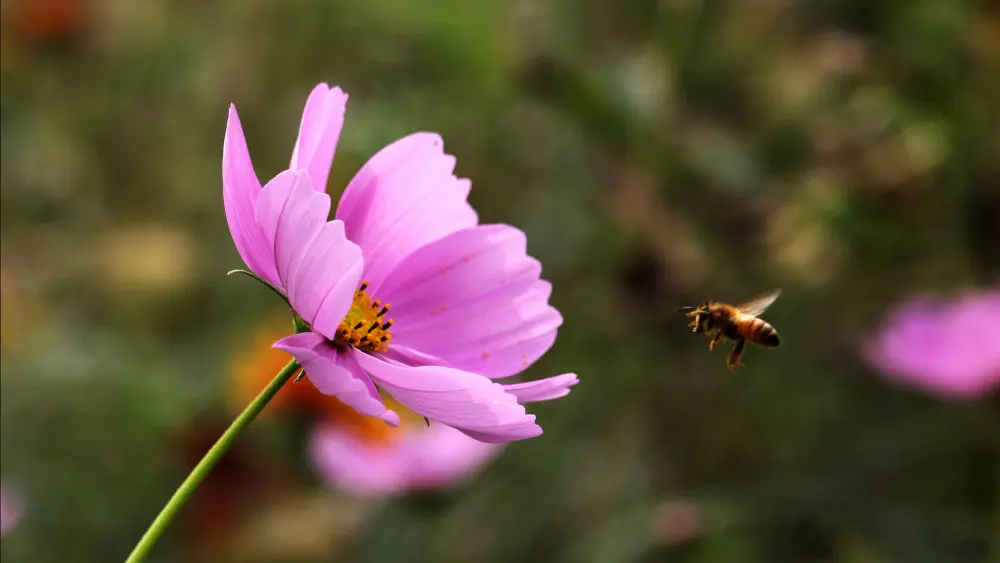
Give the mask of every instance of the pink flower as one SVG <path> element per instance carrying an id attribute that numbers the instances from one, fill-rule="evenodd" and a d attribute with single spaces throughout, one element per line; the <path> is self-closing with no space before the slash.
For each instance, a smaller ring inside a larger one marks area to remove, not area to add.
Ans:
<path id="1" fill-rule="evenodd" d="M 227 219 L 238 251 L 249 268 L 283 295 L 311 331 L 282 338 L 274 346 L 295 356 L 318 389 L 341 400 L 359 412 L 398 426 L 400 417 L 384 405 L 378 390 L 386 391 L 407 408 L 485 442 L 504 442 L 538 436 L 542 431 L 520 403 L 563 397 L 578 380 L 574 373 L 527 383 L 502 385 L 492 380 L 517 374 L 540 357 L 553 344 L 562 316 L 547 303 L 552 287 L 540 279 L 540 263 L 527 255 L 524 233 L 507 225 L 479 225 L 476 213 L 466 201 L 471 183 L 452 174 L 456 159 L 444 153 L 441 138 L 431 133 L 412 134 L 384 148 L 364 165 L 344 191 L 333 221 L 327 221 L 332 202 L 323 191 L 343 121 L 347 95 L 322 83 L 309 95 L 290 167 L 261 188 L 251 162 L 235 107 L 230 108 L 223 158 L 223 186 Z"/>
<path id="2" fill-rule="evenodd" d="M 898 306 L 888 315 L 879 333 L 864 350 L 865 357 L 876 368 L 897 382 L 916 387 L 946 398 L 969 399 L 985 395 L 1000 386 L 1000 339 L 996 327 L 996 319 L 1000 318 L 1000 290 L 992 290 L 984 292 L 974 292 L 953 300 L 923 298 L 911 299 Z"/>
<path id="3" fill-rule="evenodd" d="M 361 496 L 377 497 L 394 496 L 409 492 L 440 490 L 460 483 L 499 453 L 501 446 L 477 441 L 450 427 L 442 425 L 424 426 L 423 419 L 398 429 L 388 441 L 381 442 L 352 430 L 349 426 L 322 423 L 317 427 L 311 440 L 310 453 L 315 468 L 330 485 Z"/>
<path id="4" fill-rule="evenodd" d="M 0 535 L 5 534 L 14 528 L 20 520 L 23 515 L 24 509 L 24 502 L 20 494 L 13 489 L 5 485 L 0 485 Z"/>

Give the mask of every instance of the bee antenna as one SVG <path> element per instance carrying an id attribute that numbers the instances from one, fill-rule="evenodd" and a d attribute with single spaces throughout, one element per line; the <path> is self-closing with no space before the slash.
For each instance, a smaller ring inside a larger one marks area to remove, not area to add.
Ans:
<path id="1" fill-rule="evenodd" d="M 697 308 L 693 306 L 685 306 L 678 308 L 677 311 L 682 312 L 689 312 L 693 311 Z"/>

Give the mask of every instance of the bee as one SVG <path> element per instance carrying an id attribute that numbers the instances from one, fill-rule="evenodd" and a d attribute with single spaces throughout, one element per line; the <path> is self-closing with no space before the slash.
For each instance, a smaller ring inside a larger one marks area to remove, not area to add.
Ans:
<path id="1" fill-rule="evenodd" d="M 710 351 L 724 338 L 735 341 L 735 345 L 727 360 L 727 365 L 731 371 L 738 365 L 743 365 L 740 361 L 747 341 L 766 347 L 777 347 L 780 343 L 778 332 L 767 322 L 759 318 L 778 297 L 781 290 L 775 290 L 737 306 L 717 302 L 709 301 L 699 306 L 684 306 L 678 310 L 695 319 L 687 326 L 693 327 L 693 332 L 712 337 L 709 347 Z"/>

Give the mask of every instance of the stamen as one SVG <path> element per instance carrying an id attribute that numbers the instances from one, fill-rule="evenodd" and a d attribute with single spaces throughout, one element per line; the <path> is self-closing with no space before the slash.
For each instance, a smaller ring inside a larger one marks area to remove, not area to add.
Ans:
<path id="1" fill-rule="evenodd" d="M 391 337 L 389 330 L 393 323 L 392 319 L 384 319 L 390 309 L 390 305 L 379 300 L 374 300 L 365 292 L 369 285 L 366 280 L 359 287 L 354 296 L 350 309 L 338 328 L 333 342 L 338 345 L 355 347 L 370 352 L 383 352 L 387 350 Z"/>

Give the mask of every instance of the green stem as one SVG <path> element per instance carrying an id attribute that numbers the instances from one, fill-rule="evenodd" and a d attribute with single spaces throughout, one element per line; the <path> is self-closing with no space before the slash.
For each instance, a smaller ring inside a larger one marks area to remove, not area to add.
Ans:
<path id="1" fill-rule="evenodd" d="M 256 397 L 250 404 L 233 422 L 175 492 L 142 537 L 125 563 L 137 563 L 144 560 L 148 556 L 155 544 L 210 472 L 232 445 L 238 435 L 247 428 L 283 386 L 300 367 L 296 361 L 292 359 Z"/>

